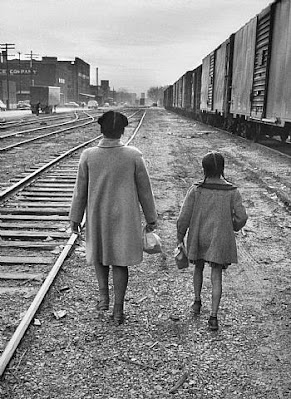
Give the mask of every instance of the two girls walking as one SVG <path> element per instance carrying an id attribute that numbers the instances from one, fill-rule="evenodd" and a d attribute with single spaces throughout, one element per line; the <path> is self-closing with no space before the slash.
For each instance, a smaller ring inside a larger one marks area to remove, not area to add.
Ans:
<path id="1" fill-rule="evenodd" d="M 128 282 L 128 266 L 140 263 L 143 257 L 140 205 L 143 211 L 147 225 L 147 230 L 156 229 L 157 215 L 149 176 L 141 152 L 134 147 L 126 146 L 122 143 L 121 138 L 128 123 L 127 118 L 118 112 L 110 111 L 98 119 L 104 137 L 96 147 L 85 150 L 81 155 L 70 213 L 71 230 L 77 233 L 83 216 L 86 210 L 86 251 L 88 263 L 94 266 L 99 287 L 99 295 L 98 310 L 104 311 L 109 309 L 109 290 L 108 286 L 109 268 L 112 266 L 114 295 L 113 318 L 115 324 L 122 324 L 124 320 L 124 299 Z M 202 163 L 205 178 L 203 182 L 189 189 L 179 214 L 177 225 L 177 236 L 178 244 L 182 242 L 187 232 L 187 253 L 189 261 L 195 264 L 193 281 L 195 298 L 193 306 L 193 314 L 199 314 L 202 305 L 201 298 L 204 265 L 208 262 L 211 268 L 212 294 L 212 308 L 208 323 L 211 330 L 218 330 L 217 316 L 222 290 L 222 270 L 232 263 L 238 262 L 234 232 L 242 228 L 246 222 L 247 216 L 238 189 L 224 178 L 224 158 L 220 153 L 212 152 L 204 157 Z"/>

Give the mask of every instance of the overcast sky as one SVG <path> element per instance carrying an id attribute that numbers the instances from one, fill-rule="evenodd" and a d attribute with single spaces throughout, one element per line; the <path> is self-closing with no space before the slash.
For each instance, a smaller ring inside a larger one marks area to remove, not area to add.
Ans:
<path id="1" fill-rule="evenodd" d="M 91 84 L 96 84 L 96 66 L 99 70 L 99 80 L 109 80 L 112 89 L 126 88 L 131 92 L 146 92 L 150 86 L 162 86 L 171 84 L 187 71 L 193 69 L 200 64 L 203 58 L 268 5 L 271 0 L 101 0 L 1 0 L 0 43 L 15 43 L 15 52 L 27 54 L 31 51 L 41 56 L 56 56 L 60 59 L 73 59 L 77 56 L 91 65 Z"/>

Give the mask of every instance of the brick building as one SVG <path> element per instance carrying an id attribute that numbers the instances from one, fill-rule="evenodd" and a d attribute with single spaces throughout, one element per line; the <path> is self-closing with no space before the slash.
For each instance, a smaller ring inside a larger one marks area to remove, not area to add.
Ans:
<path id="1" fill-rule="evenodd" d="M 42 60 L 25 60 L 13 59 L 8 61 L 8 75 L 7 72 L 7 62 L 5 57 L 0 57 L 0 80 L 2 84 L 0 87 L 4 87 L 4 80 L 7 88 L 7 81 L 12 82 L 9 86 L 17 88 L 15 95 L 11 92 L 9 100 L 11 108 L 15 108 L 16 102 L 23 100 L 29 100 L 30 94 L 30 86 L 36 85 L 51 86 L 57 86 L 61 88 L 61 104 L 72 101 L 79 103 L 88 101 L 92 96 L 90 93 L 90 65 L 77 57 L 72 61 L 58 61 L 57 57 L 42 57 Z M 0 97 L 6 104 L 5 91 L 0 92 Z"/>

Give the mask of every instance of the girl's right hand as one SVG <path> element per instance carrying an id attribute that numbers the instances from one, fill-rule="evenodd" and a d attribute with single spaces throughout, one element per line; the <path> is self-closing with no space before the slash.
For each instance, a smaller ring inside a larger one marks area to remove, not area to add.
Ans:
<path id="1" fill-rule="evenodd" d="M 156 222 L 148 223 L 146 225 L 146 232 L 150 232 L 154 231 L 157 227 L 157 222 L 155 221 Z"/>
<path id="2" fill-rule="evenodd" d="M 80 224 L 76 222 L 72 221 L 70 221 L 70 225 L 72 233 L 77 234 L 79 234 L 80 230 Z"/>

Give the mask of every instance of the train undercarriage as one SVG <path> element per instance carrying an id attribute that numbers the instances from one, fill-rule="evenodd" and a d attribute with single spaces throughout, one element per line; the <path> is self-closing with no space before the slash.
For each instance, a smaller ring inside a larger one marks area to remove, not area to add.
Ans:
<path id="1" fill-rule="evenodd" d="M 291 134 L 291 123 L 286 123 L 284 127 L 248 120 L 243 116 L 239 116 L 235 117 L 232 115 L 225 116 L 220 113 L 198 112 L 191 110 L 186 110 L 179 108 L 167 108 L 177 113 L 191 118 L 212 126 L 226 130 L 234 134 L 251 140 L 256 141 L 262 136 L 275 137 L 275 136 L 280 137 L 281 141 L 285 142 Z"/>

